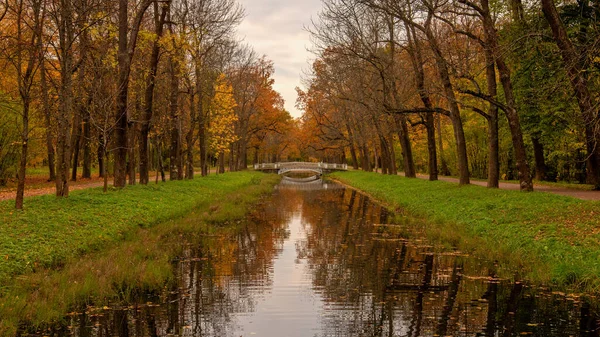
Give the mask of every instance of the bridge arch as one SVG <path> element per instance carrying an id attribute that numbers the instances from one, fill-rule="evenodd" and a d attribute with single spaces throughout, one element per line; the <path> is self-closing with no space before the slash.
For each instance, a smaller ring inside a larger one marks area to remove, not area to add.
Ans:
<path id="1" fill-rule="evenodd" d="M 318 174 L 319 176 L 326 172 L 333 171 L 346 171 L 348 168 L 347 164 L 334 164 L 317 162 L 280 162 L 276 163 L 269 163 L 255 164 L 254 167 L 255 170 L 277 173 L 281 175 L 290 172 L 312 172 Z"/>
<path id="2" fill-rule="evenodd" d="M 295 168 L 287 168 L 283 167 L 285 168 L 280 168 L 278 172 L 279 175 L 283 175 L 290 172 L 294 173 L 295 172 L 311 172 L 316 174 L 317 176 L 321 176 L 323 173 L 322 169 L 316 168 L 303 168 L 299 167 Z"/>

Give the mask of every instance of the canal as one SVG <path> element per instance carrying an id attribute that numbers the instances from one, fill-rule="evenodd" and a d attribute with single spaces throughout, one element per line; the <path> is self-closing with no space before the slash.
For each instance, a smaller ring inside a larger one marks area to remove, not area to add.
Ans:
<path id="1" fill-rule="evenodd" d="M 451 249 L 430 244 L 423 233 L 427 223 L 405 216 L 400 210 L 393 214 L 364 195 L 329 181 L 295 182 L 287 179 L 266 199 L 252 211 L 236 232 L 205 238 L 200 245 L 186 246 L 185 252 L 174 264 L 177 278 L 173 285 L 146 295 L 137 304 L 88 307 L 68 317 L 66 325 L 50 334 L 70 336 L 291 336 L 597 336 L 597 317 L 591 305 L 581 297 L 530 286 L 523 282 L 496 277 L 496 263 L 465 256 Z"/>

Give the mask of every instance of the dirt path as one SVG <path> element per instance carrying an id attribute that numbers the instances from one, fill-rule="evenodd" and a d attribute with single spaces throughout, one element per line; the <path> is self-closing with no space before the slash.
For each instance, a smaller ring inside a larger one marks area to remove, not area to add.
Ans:
<path id="1" fill-rule="evenodd" d="M 55 193 L 55 184 L 53 181 L 49 182 L 45 180 L 46 178 L 35 177 L 26 183 L 26 189 L 24 193 L 25 197 L 37 196 Z M 69 186 L 69 191 L 72 191 L 99 187 L 103 187 L 103 178 L 96 177 L 91 179 L 80 179 L 76 182 L 70 181 Z M 0 201 L 9 200 L 14 200 L 16 197 L 16 188 L 6 188 L 4 189 L 0 189 Z M 108 179 L 108 185 L 109 187 L 113 185 L 113 179 L 112 177 Z M 154 183 L 154 179 L 151 175 L 150 183 Z M 195 172 L 194 175 L 200 175 L 202 172 Z M 214 173 L 213 169 L 210 173 Z M 139 181 L 138 177 L 137 181 Z"/>
<path id="2" fill-rule="evenodd" d="M 53 194 L 55 193 L 55 186 L 54 182 L 49 182 L 42 184 L 38 184 L 34 187 L 28 188 L 26 187 L 24 194 L 25 197 L 40 196 L 40 195 Z M 70 182 L 69 187 L 69 191 L 85 189 L 103 186 L 103 180 L 98 178 L 91 179 L 83 179 L 76 182 Z M 16 197 L 16 191 L 13 187 L 9 189 L 0 190 L 0 201 L 7 200 L 14 200 Z M 112 178 L 109 181 L 109 186 L 112 185 Z"/>
<path id="3" fill-rule="evenodd" d="M 536 184 L 534 184 L 534 190 L 538 192 L 544 192 L 567 196 L 585 200 L 600 200 L 600 191 L 591 191 L 558 187 Z M 519 184 L 515 183 L 501 182 L 499 185 L 500 189 L 513 190 L 519 190 Z M 456 183 L 460 181 L 456 178 L 440 176 L 438 180 Z M 481 186 L 487 186 L 486 181 L 481 181 L 471 180 L 471 184 Z M 417 177 L 423 179 L 428 179 L 428 175 L 417 174 Z M 399 174 L 403 176 L 403 173 Z"/>

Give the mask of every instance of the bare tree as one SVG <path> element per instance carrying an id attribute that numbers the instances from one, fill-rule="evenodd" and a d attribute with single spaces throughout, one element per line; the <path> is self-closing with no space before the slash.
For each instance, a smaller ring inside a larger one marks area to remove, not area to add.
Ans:
<path id="1" fill-rule="evenodd" d="M 143 118 L 141 123 L 139 155 L 140 159 L 140 184 L 149 184 L 149 144 L 148 139 L 151 128 L 151 122 L 153 113 L 153 109 L 155 86 L 157 78 L 157 72 L 159 63 L 160 47 L 159 41 L 162 37 L 164 32 L 164 27 L 167 13 L 172 1 L 167 1 L 159 8 L 158 2 L 154 2 L 154 28 L 156 36 L 152 45 L 152 50 L 149 62 L 149 73 L 146 81 Z"/>
<path id="2" fill-rule="evenodd" d="M 116 109 L 115 148 L 114 175 L 114 186 L 120 188 L 125 187 L 127 180 L 127 169 L 126 165 L 128 150 L 128 107 L 129 85 L 132 60 L 136 49 L 138 36 L 142 21 L 147 9 L 155 0 L 141 0 L 137 5 L 131 26 L 129 22 L 129 0 L 119 0 L 118 19 L 118 80 L 117 89 L 118 91 Z"/>

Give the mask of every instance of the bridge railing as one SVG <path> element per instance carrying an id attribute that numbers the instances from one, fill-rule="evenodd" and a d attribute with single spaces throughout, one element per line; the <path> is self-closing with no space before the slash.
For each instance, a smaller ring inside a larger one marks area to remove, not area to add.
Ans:
<path id="1" fill-rule="evenodd" d="M 276 163 L 263 163 L 259 164 L 254 164 L 254 169 L 257 170 L 274 170 L 279 169 L 278 164 Z"/>
<path id="2" fill-rule="evenodd" d="M 304 168 L 315 168 L 330 170 L 348 170 L 348 164 L 336 164 L 317 162 L 319 163 L 309 162 L 281 162 L 279 163 L 267 163 L 255 164 L 254 167 L 255 170 L 277 170 L 281 169 Z"/>

